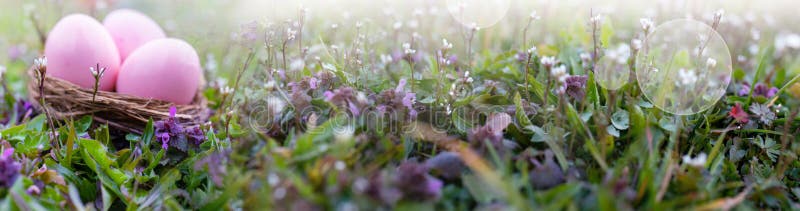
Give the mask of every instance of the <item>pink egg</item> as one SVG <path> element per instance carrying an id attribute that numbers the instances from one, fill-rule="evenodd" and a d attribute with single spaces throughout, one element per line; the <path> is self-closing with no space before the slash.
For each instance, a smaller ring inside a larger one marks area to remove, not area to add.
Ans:
<path id="1" fill-rule="evenodd" d="M 108 67 L 100 82 L 99 89 L 106 91 L 113 91 L 116 81 L 117 75 L 120 65 L 120 60 L 118 51 L 112 38 L 107 31 L 99 22 L 88 16 L 80 14 L 73 14 L 62 18 L 54 27 L 49 34 L 45 46 L 45 51 L 44 53 L 48 60 L 47 74 L 73 83 L 85 88 L 90 89 L 94 87 L 95 80 L 90 71 L 90 67 L 95 67 L 98 63 L 101 67 Z"/>
<path id="2" fill-rule="evenodd" d="M 104 19 L 103 24 L 109 32 L 114 40 L 118 48 L 120 57 L 123 63 L 129 54 L 139 47 L 152 40 L 166 38 L 164 31 L 159 26 L 157 23 L 142 13 L 128 9 L 120 9 L 109 13 Z"/>
<path id="3" fill-rule="evenodd" d="M 122 65 L 117 82 L 117 92 L 146 98 L 150 98 L 168 101 L 178 104 L 187 104 L 191 103 L 203 79 L 202 72 L 198 56 L 194 48 L 190 44 L 178 39 L 168 38 L 151 41 L 142 46 L 132 53 Z"/>

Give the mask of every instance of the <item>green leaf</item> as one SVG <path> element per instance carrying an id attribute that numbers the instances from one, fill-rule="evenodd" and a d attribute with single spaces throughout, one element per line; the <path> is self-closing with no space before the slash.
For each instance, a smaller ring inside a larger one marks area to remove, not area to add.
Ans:
<path id="1" fill-rule="evenodd" d="M 677 132 L 677 126 L 674 121 L 674 119 L 668 116 L 663 116 L 659 121 L 659 126 L 663 129 L 670 132 Z"/>
<path id="2" fill-rule="evenodd" d="M 122 184 L 126 182 L 130 177 L 118 169 L 112 168 L 112 164 L 116 164 L 108 154 L 107 147 L 95 140 L 86 139 L 82 139 L 78 142 L 81 148 L 81 153 L 86 164 L 99 175 L 101 171 L 106 174 L 117 184 Z M 95 165 L 101 168 L 96 170 Z"/>
<path id="3" fill-rule="evenodd" d="M 531 121 L 530 120 L 527 116 L 521 101 L 521 97 L 519 93 L 516 93 L 514 97 L 514 101 L 516 112 L 515 111 L 515 116 L 518 122 L 522 128 L 525 128 L 532 125 Z"/>
<path id="4" fill-rule="evenodd" d="M 620 136 L 620 131 L 618 130 L 614 127 L 610 125 L 606 127 L 606 131 L 611 135 L 614 137 L 615 137 L 619 138 Z"/>
<path id="5" fill-rule="evenodd" d="M 615 128 L 620 130 L 624 130 L 628 129 L 630 120 L 629 113 L 627 110 L 621 109 L 617 109 L 617 111 L 613 114 L 611 119 L 612 123 Z"/>
<path id="6" fill-rule="evenodd" d="M 489 203 L 494 200 L 500 198 L 500 192 L 486 183 L 481 179 L 477 176 L 472 174 L 463 174 L 462 177 L 462 183 L 468 191 L 473 197 L 474 199 L 480 203 L 485 204 Z"/>
<path id="7" fill-rule="evenodd" d="M 47 150 L 51 148 L 47 134 L 41 133 L 43 134 L 29 134 L 22 142 L 18 142 L 15 146 L 17 152 L 33 157 L 35 157 L 39 152 Z M 28 133 L 33 133 L 32 131 Z"/>

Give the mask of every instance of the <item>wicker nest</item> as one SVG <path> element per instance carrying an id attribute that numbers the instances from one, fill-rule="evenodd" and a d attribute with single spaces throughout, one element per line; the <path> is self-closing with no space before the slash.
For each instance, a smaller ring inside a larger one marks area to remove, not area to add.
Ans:
<path id="1" fill-rule="evenodd" d="M 54 77 L 46 77 L 43 89 L 48 112 L 56 119 L 76 119 L 86 115 L 92 115 L 95 124 L 108 124 L 110 129 L 124 132 L 141 134 L 148 121 L 152 119 L 156 121 L 168 118 L 170 107 L 176 107 L 177 112 L 176 117 L 183 126 L 192 126 L 200 124 L 208 120 L 210 113 L 206 105 L 206 100 L 199 91 L 192 104 L 186 105 L 177 105 L 173 103 L 160 100 L 143 98 L 114 92 L 98 91 L 93 101 L 93 90 L 80 87 L 70 82 Z M 32 67 L 28 72 L 31 79 L 28 84 L 29 95 L 36 107 L 41 109 L 39 87 Z"/>

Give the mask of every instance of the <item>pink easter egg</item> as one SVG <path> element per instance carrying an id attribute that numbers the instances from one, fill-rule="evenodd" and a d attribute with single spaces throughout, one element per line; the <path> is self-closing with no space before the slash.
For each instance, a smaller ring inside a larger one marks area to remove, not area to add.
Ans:
<path id="1" fill-rule="evenodd" d="M 84 88 L 93 89 L 95 81 L 89 67 L 95 67 L 98 63 L 101 68 L 106 67 L 107 69 L 100 80 L 99 89 L 105 91 L 113 91 L 116 83 L 117 74 L 120 66 L 120 60 L 118 51 L 112 37 L 102 25 L 91 17 L 81 14 L 73 14 L 62 18 L 54 27 L 49 34 L 45 46 L 45 55 L 48 61 L 47 66 L 47 74 L 74 83 Z"/>
<path id="2" fill-rule="evenodd" d="M 117 82 L 117 92 L 146 98 L 150 98 L 168 101 L 178 104 L 187 104 L 191 103 L 203 79 L 199 58 L 194 48 L 183 40 L 169 38 L 150 41 L 133 52 L 122 65 Z"/>
<path id="3" fill-rule="evenodd" d="M 111 35 L 115 42 L 119 51 L 119 54 L 122 62 L 136 49 L 141 46 L 150 41 L 158 39 L 167 38 L 164 32 L 155 21 L 143 14 L 134 10 L 126 9 L 120 9 L 109 13 L 104 19 L 103 24 Z"/>

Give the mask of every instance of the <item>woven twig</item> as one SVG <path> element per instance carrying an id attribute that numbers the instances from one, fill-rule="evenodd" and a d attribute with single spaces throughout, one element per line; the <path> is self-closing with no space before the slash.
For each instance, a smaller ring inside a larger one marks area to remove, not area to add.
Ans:
<path id="1" fill-rule="evenodd" d="M 53 77 L 46 77 L 44 85 L 44 92 L 47 108 L 53 118 L 62 119 L 78 118 L 87 115 L 92 115 L 95 123 L 108 124 L 109 128 L 131 133 L 141 133 L 149 120 L 162 120 L 169 117 L 169 110 L 172 106 L 176 107 L 178 120 L 185 126 L 191 126 L 201 124 L 208 120 L 209 114 L 205 98 L 198 92 L 191 105 L 177 105 L 173 103 L 160 100 L 143 98 L 114 92 L 98 91 L 95 99 L 93 101 L 93 90 L 80 87 L 70 82 Z M 33 79 L 28 82 L 29 95 L 35 106 L 41 108 L 39 104 L 40 97 L 39 88 L 32 69 L 27 74 Z"/>

